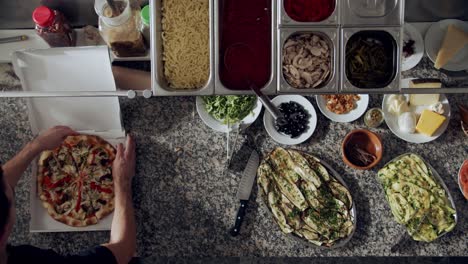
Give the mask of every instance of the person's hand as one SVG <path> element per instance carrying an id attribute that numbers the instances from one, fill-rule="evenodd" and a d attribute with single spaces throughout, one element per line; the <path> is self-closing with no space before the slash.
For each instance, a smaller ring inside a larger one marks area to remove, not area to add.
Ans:
<path id="1" fill-rule="evenodd" d="M 123 193 L 130 193 L 131 187 L 131 182 L 133 177 L 135 173 L 135 164 L 136 160 L 135 147 L 135 143 L 133 139 L 130 135 L 127 135 L 126 143 L 126 147 L 121 143 L 117 146 L 117 150 L 116 157 L 114 161 L 112 166 L 114 182 L 116 194 Z"/>
<path id="2" fill-rule="evenodd" d="M 37 137 L 34 141 L 34 142 L 37 146 L 39 151 L 50 150 L 52 150 L 60 146 L 65 139 L 69 136 L 73 136 L 78 135 L 78 133 L 70 128 L 71 127 L 63 126 L 56 126 L 54 127 L 49 129 Z"/>

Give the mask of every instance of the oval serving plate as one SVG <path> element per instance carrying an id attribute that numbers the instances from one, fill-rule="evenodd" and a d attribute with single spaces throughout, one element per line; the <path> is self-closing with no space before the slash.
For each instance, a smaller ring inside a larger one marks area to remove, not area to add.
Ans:
<path id="1" fill-rule="evenodd" d="M 444 190 L 446 192 L 448 200 L 449 200 L 450 204 L 455 211 L 453 215 L 455 223 L 455 228 L 458 223 L 458 215 L 454 200 L 452 196 L 445 183 L 436 170 L 424 159 L 419 155 L 414 153 L 406 153 L 398 156 L 393 159 L 385 164 L 382 168 L 386 167 L 389 164 L 398 160 L 405 156 L 412 155 L 414 155 L 421 159 L 426 165 L 431 170 L 433 178 L 437 181 Z M 434 241 L 445 235 L 452 231 L 446 232 L 440 234 Z M 382 188 L 382 184 L 380 181 L 377 176 L 377 178 Z M 383 190 L 385 197 L 385 191 Z M 423 241 L 419 241 L 417 242 L 421 242 Z"/>
<path id="2" fill-rule="evenodd" d="M 340 175 L 327 163 L 315 156 L 310 154 L 303 151 L 297 150 L 303 154 L 313 158 L 318 162 L 324 166 L 333 178 L 334 178 L 341 184 L 349 191 L 353 201 L 352 207 L 350 211 L 353 223 L 353 230 L 349 236 L 345 238 L 339 240 L 333 245 L 329 247 L 323 246 L 319 246 L 307 241 L 307 240 L 296 235 L 292 233 L 285 234 L 280 230 L 281 233 L 285 235 L 291 239 L 307 246 L 313 246 L 317 248 L 326 249 L 333 249 L 340 248 L 346 245 L 350 241 L 354 234 L 356 230 L 357 224 L 357 213 L 354 199 L 352 195 L 348 186 Z M 266 201 L 267 197 L 262 188 L 257 182 L 258 191 L 260 198 L 262 206 L 266 208 L 269 215 L 272 220 L 279 229 L 278 225 L 274 219 L 273 214 Z M 269 154 L 264 157 L 269 157 L 270 153 Z M 265 158 L 261 161 L 264 162 Z"/>

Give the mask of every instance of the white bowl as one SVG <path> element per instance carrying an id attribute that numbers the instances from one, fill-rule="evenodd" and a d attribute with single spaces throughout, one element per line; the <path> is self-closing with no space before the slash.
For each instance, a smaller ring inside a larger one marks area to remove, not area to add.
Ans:
<path id="1" fill-rule="evenodd" d="M 296 138 L 292 138 L 289 136 L 279 132 L 275 129 L 274 122 L 275 122 L 271 114 L 267 111 L 265 111 L 263 121 L 264 119 L 264 125 L 267 132 L 272 139 L 281 144 L 288 145 L 297 145 L 302 143 L 309 139 L 313 134 L 316 128 L 317 124 L 317 115 L 315 110 L 313 106 L 308 99 L 302 96 L 298 95 L 283 95 L 273 98 L 272 103 L 276 106 L 283 104 L 281 103 L 295 102 L 303 106 L 309 115 L 309 121 L 307 130 L 303 134 Z"/>
<path id="2" fill-rule="evenodd" d="M 369 101 L 369 95 L 365 94 L 359 94 L 360 100 L 356 102 L 356 108 L 349 112 L 345 114 L 338 114 L 334 113 L 327 109 L 326 104 L 326 100 L 320 95 L 316 95 L 316 99 L 318 107 L 321 112 L 325 116 L 329 119 L 335 122 L 346 123 L 352 122 L 364 115 L 368 107 Z"/>
<path id="3" fill-rule="evenodd" d="M 425 44 L 422 36 L 420 32 L 412 25 L 408 23 L 405 23 L 404 28 L 404 42 L 411 39 L 415 42 L 414 47 L 415 51 L 414 54 L 406 58 L 403 55 L 403 45 L 402 48 L 402 71 L 406 71 L 411 69 L 418 65 L 422 59 L 424 55 L 425 49 Z"/>
<path id="4" fill-rule="evenodd" d="M 196 101 L 196 105 L 197 111 L 200 117 L 205 124 L 209 127 L 216 131 L 226 133 L 233 130 L 234 128 L 242 123 L 242 126 L 245 128 L 249 126 L 256 121 L 261 112 L 263 106 L 262 106 L 261 102 L 257 99 L 256 105 L 252 111 L 252 113 L 246 116 L 240 123 L 230 124 L 229 128 L 227 124 L 225 124 L 221 121 L 216 119 L 212 116 L 206 111 L 205 104 L 203 100 L 200 96 L 197 96 Z"/>

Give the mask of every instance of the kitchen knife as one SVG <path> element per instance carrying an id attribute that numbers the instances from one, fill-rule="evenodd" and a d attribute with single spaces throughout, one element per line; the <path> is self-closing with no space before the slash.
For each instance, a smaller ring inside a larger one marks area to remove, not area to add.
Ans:
<path id="1" fill-rule="evenodd" d="M 240 232 L 240 228 L 244 218 L 247 206 L 255 179 L 258 166 L 259 166 L 259 157 L 255 149 L 251 154 L 242 176 L 237 194 L 237 197 L 240 201 L 240 206 L 238 210 L 234 226 L 229 233 L 233 236 L 237 236 Z"/>

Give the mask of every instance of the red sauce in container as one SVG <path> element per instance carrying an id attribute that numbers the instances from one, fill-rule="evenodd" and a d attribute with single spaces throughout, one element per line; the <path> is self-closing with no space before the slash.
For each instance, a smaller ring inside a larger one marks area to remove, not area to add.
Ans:
<path id="1" fill-rule="evenodd" d="M 222 84 L 229 89 L 234 90 L 249 90 L 249 82 L 262 89 L 268 83 L 271 77 L 271 37 L 272 0 L 220 0 L 219 15 L 221 17 L 219 31 L 220 36 L 219 73 Z"/>
<path id="2" fill-rule="evenodd" d="M 296 21 L 301 22 L 319 22 L 324 20 L 328 18 L 332 14 L 335 9 L 336 5 L 336 0 L 284 0 L 284 8 L 286 12 L 290 17 Z"/>

